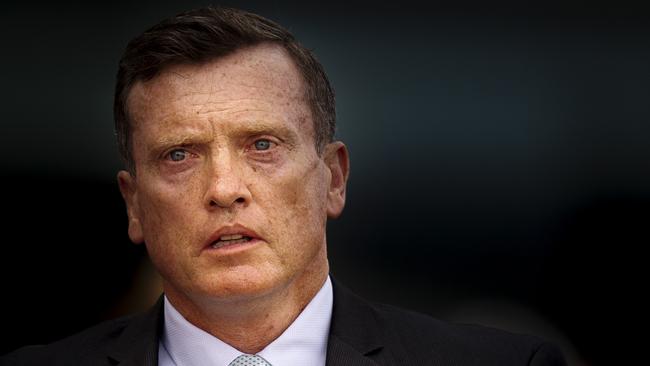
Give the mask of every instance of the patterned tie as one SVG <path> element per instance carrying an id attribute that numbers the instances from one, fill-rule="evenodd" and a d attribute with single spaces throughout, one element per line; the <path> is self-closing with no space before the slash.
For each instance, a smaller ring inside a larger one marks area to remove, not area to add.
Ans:
<path id="1" fill-rule="evenodd" d="M 242 354 L 232 361 L 228 366 L 273 366 L 263 358 L 259 356 L 255 355 Z"/>

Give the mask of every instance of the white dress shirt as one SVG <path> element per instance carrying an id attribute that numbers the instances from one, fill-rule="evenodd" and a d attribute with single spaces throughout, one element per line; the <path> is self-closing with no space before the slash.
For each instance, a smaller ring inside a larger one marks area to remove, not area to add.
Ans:
<path id="1" fill-rule="evenodd" d="M 302 365 L 325 366 L 327 342 L 333 306 L 333 294 L 331 280 L 328 276 L 323 286 L 290 326 L 276 339 L 265 348 L 257 354 L 265 359 L 273 366 L 285 366 Z M 164 329 L 159 345 L 159 366 L 226 366 L 242 353 L 233 347 L 190 323 L 177 311 L 165 296 L 164 301 Z"/>

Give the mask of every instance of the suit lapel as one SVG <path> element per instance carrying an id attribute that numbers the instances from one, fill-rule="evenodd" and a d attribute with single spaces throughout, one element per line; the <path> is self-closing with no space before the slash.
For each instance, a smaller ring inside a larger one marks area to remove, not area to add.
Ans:
<path id="1" fill-rule="evenodd" d="M 161 296 L 154 306 L 146 313 L 134 318 L 118 337 L 113 344 L 108 347 L 108 356 L 112 363 L 122 366 L 158 366 L 158 351 L 159 335 L 161 334 L 163 318 L 163 297 Z"/>
<path id="2" fill-rule="evenodd" d="M 328 342 L 328 348 L 326 362 L 326 366 L 377 366 L 378 364 L 370 358 L 366 356 L 366 352 L 360 352 L 347 342 L 342 340 L 336 336 L 330 336 Z"/>
<path id="3" fill-rule="evenodd" d="M 366 302 L 352 293 L 332 278 L 334 293 L 334 304 L 328 341 L 326 366 L 377 366 L 376 357 L 380 355 L 383 350 L 383 342 L 374 309 Z"/>

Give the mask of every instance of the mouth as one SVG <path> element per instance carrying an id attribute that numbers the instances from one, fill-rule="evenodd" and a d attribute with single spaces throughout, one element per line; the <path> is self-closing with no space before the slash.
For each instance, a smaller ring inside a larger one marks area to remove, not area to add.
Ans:
<path id="1" fill-rule="evenodd" d="M 239 244 L 247 243 L 253 240 L 253 238 L 249 236 L 241 235 L 237 234 L 235 235 L 224 235 L 218 238 L 218 239 L 211 243 L 210 247 L 214 249 L 218 249 L 224 247 Z"/>
<path id="2" fill-rule="evenodd" d="M 255 244 L 264 240 L 253 230 L 249 229 L 242 225 L 238 224 L 222 226 L 210 236 L 205 244 L 205 248 L 209 250 L 218 250 L 222 253 L 227 253 L 240 251 L 252 246 Z"/>

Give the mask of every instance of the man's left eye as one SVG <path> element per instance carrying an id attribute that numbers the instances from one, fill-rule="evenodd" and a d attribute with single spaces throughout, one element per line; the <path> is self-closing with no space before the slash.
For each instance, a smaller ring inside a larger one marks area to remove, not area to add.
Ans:
<path id="1" fill-rule="evenodd" d="M 262 139 L 255 141 L 254 145 L 256 150 L 260 150 L 261 151 L 270 149 L 272 142 L 269 140 L 265 139 Z"/>

